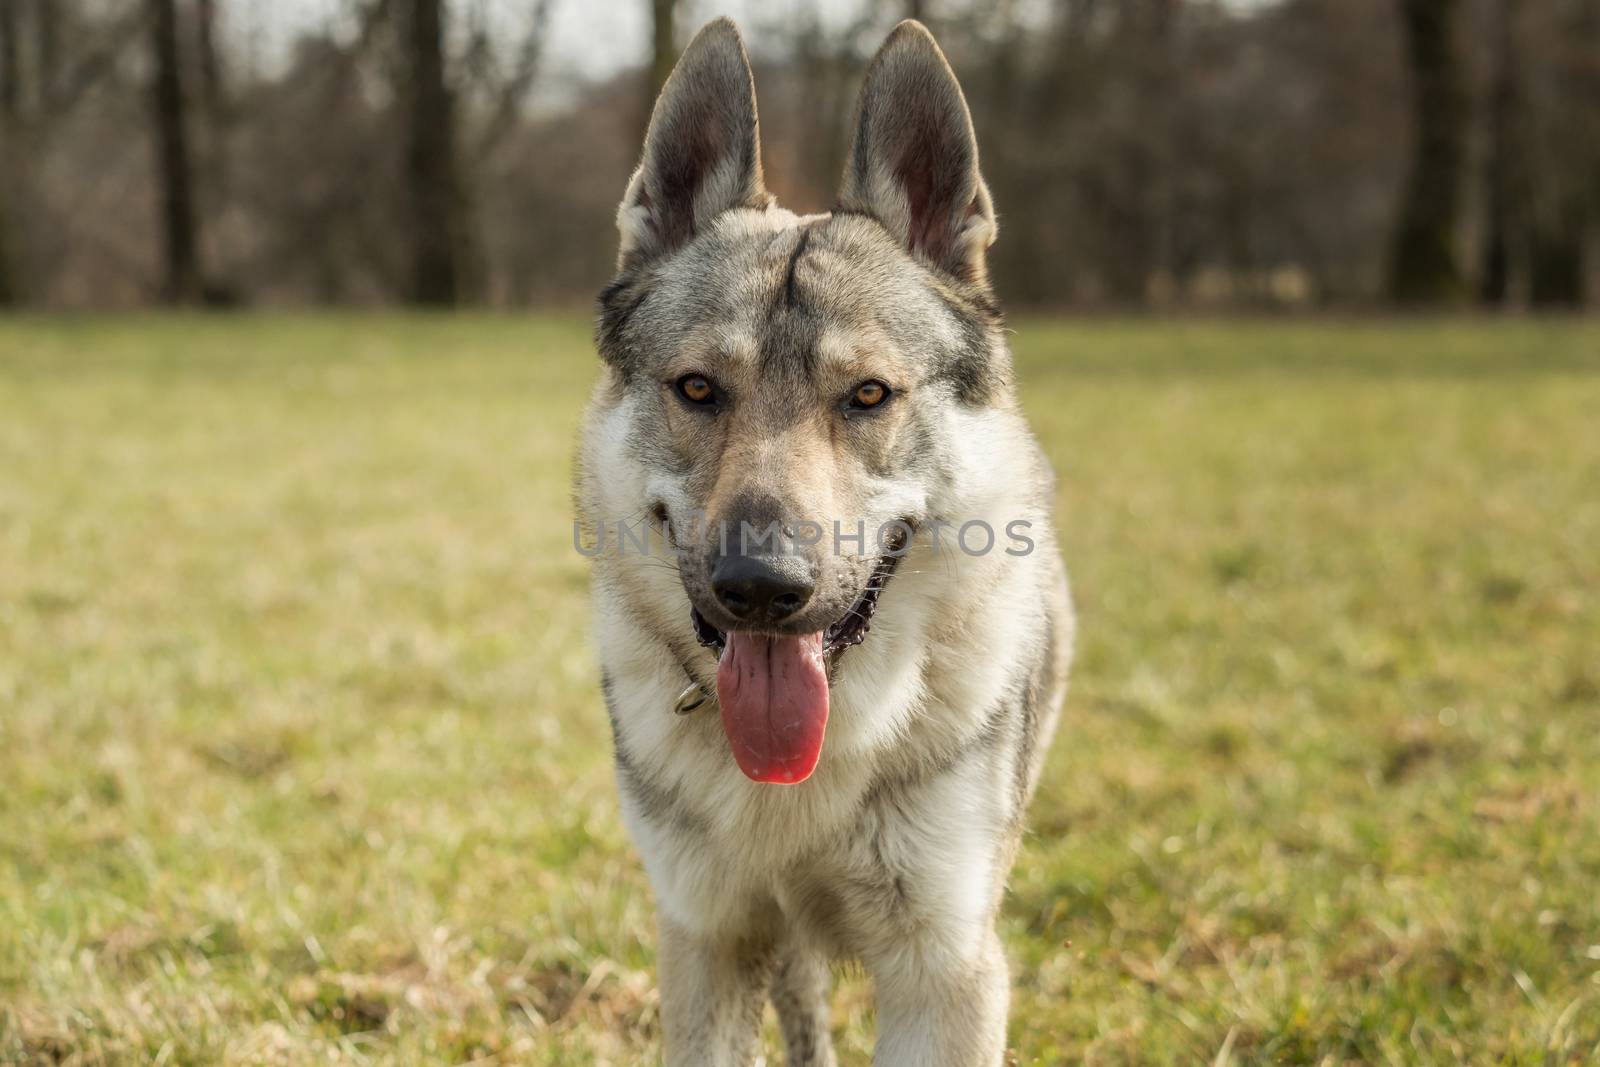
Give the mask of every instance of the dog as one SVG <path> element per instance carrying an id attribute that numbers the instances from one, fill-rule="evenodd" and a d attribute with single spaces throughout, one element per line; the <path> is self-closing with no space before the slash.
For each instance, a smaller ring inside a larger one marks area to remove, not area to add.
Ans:
<path id="1" fill-rule="evenodd" d="M 764 191 L 754 79 L 738 29 L 724 18 L 699 31 L 661 91 L 619 212 L 618 274 L 600 295 L 596 340 L 603 367 L 580 434 L 575 539 L 592 562 L 595 630 L 624 821 L 642 857 L 657 903 L 663 1055 L 668 1067 L 736 1067 L 756 1057 L 766 996 L 775 1004 L 790 1067 L 832 1066 L 827 989 L 833 961 L 858 960 L 874 983 L 879 1067 L 985 1067 L 1003 1062 L 1010 983 L 995 916 L 1064 692 L 1075 628 L 1067 582 L 1051 525 L 1054 477 L 1019 408 L 1003 326 L 985 265 L 997 224 L 965 98 L 939 46 L 919 22 L 900 23 L 868 66 L 836 209 L 799 217 Z"/>

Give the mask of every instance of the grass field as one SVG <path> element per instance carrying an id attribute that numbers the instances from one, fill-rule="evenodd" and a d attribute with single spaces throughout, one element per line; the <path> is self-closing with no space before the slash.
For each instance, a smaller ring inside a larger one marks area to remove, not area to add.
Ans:
<path id="1" fill-rule="evenodd" d="M 570 546 L 567 461 L 593 364 L 585 322 L 571 319 L 366 318 L 27 321 L 0 324 L 0 1063 L 651 1063 L 658 1035 L 649 892 L 619 822 L 586 622 L 586 570 Z M 1023 323 L 1015 329 L 1025 400 L 1061 474 L 1060 515 L 1082 614 L 1080 663 L 1003 917 L 1016 985 L 1011 1037 L 1017 1063 L 1572 1063 L 1600 1061 L 1600 325 L 1572 323 Z M 836 1000 L 837 1043 L 847 1064 L 869 1060 L 872 999 L 860 977 L 844 975 Z"/>

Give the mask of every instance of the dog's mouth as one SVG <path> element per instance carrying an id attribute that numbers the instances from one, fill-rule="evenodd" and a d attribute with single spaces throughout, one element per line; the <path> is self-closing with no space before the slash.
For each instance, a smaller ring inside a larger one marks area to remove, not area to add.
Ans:
<path id="1" fill-rule="evenodd" d="M 735 760 L 745 775 L 756 782 L 796 784 L 809 778 L 818 764 L 829 710 L 831 668 L 844 650 L 864 641 L 883 591 L 897 566 L 900 554 L 897 550 L 877 559 L 864 588 L 849 610 L 824 630 L 798 635 L 775 635 L 746 631 L 721 631 L 695 609 L 690 610 L 699 642 L 719 652 L 716 686 L 722 724 Z"/>
<path id="2" fill-rule="evenodd" d="M 861 593 L 850 609 L 822 632 L 822 654 L 833 659 L 845 649 L 860 644 L 865 640 L 883 590 L 896 570 L 900 556 L 893 553 L 880 557 L 875 563 Z M 691 618 L 699 644 L 723 654 L 727 646 L 729 633 L 711 624 L 698 609 L 691 606 Z"/>

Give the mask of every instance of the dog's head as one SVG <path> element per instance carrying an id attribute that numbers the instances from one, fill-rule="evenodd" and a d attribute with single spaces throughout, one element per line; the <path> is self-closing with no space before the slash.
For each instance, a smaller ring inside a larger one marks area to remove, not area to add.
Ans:
<path id="1" fill-rule="evenodd" d="M 949 506 L 939 495 L 959 457 L 950 432 L 960 410 L 1011 405 L 1010 370 L 984 260 L 997 229 L 968 110 L 954 75 L 931 35 L 917 22 L 900 24 L 867 70 L 836 208 L 828 215 L 799 216 L 777 207 L 764 188 L 753 77 L 738 30 L 726 19 L 708 24 L 691 42 L 655 104 L 644 148 L 619 210 L 619 274 L 601 295 L 598 337 L 613 398 L 630 406 L 628 456 L 646 468 L 638 509 L 671 530 L 691 615 L 702 643 L 725 649 L 718 680 L 723 713 L 756 702 L 766 714 L 805 720 L 838 653 L 862 638 L 899 555 L 918 526 Z M 797 762 L 753 757 L 739 762 L 755 778 L 791 780 Z"/>

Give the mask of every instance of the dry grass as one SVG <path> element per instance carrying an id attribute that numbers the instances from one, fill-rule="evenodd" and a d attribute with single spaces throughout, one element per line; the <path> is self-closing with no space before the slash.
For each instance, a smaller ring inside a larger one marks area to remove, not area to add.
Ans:
<path id="1" fill-rule="evenodd" d="M 9 322 L 0 339 L 0 1061 L 28 1063 L 432 1063 L 629 1064 L 651 1060 L 657 1032 L 649 894 L 618 822 L 586 628 L 585 568 L 570 548 L 565 470 L 591 366 L 585 323 L 560 319 L 244 319 Z M 1027 401 L 1062 475 L 1061 512 L 1085 624 L 1075 688 L 1004 916 L 1017 987 L 1012 1036 L 1018 1063 L 1582 1063 L 1600 1056 L 1600 328 L 1582 323 L 1019 325 L 1017 341 Z M 861 980 L 847 976 L 838 995 L 839 1043 L 848 1063 L 868 1062 L 872 1001 Z"/>

